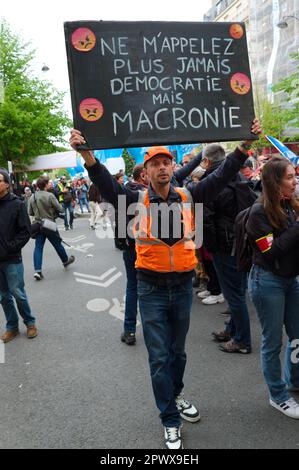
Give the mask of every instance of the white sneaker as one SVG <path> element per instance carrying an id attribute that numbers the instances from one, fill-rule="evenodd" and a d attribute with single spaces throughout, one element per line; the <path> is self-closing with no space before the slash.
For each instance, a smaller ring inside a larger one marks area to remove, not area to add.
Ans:
<path id="1" fill-rule="evenodd" d="M 201 299 L 202 299 L 206 298 L 210 296 L 210 291 L 206 290 L 202 291 L 201 291 L 197 293 L 197 297 Z"/>
<path id="2" fill-rule="evenodd" d="M 211 305 L 219 303 L 223 303 L 225 302 L 225 298 L 224 298 L 223 294 L 219 294 L 221 295 L 211 295 L 207 297 L 202 300 L 202 303 L 206 305 Z"/>
<path id="3" fill-rule="evenodd" d="M 279 404 L 275 403 L 274 401 L 270 399 L 269 401 L 271 406 L 272 406 L 287 416 L 295 419 L 299 419 L 299 405 L 295 400 L 294 398 L 291 398 L 287 400 L 286 401 Z"/>
<path id="4" fill-rule="evenodd" d="M 35 280 L 39 281 L 43 279 L 44 276 L 43 276 L 42 272 L 35 272 L 34 276 L 33 276 Z"/>
<path id="5" fill-rule="evenodd" d="M 175 450 L 179 449 L 183 449 L 183 445 L 181 437 L 180 428 L 181 427 L 164 427 L 164 431 L 165 443 L 166 448 Z"/>
<path id="6" fill-rule="evenodd" d="M 195 406 L 185 399 L 183 394 L 179 394 L 175 399 L 177 407 L 180 412 L 181 419 L 182 418 L 192 423 L 199 421 L 201 417 L 199 412 Z"/>

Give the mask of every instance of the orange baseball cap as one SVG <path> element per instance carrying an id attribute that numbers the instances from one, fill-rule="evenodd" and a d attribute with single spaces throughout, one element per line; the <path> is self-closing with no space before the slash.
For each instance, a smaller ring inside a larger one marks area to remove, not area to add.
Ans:
<path id="1" fill-rule="evenodd" d="M 171 159 L 175 158 L 174 157 L 171 153 L 166 147 L 162 146 L 154 146 L 152 147 L 151 147 L 145 152 L 144 157 L 144 164 L 151 159 L 156 156 L 160 155 L 164 155 Z"/>

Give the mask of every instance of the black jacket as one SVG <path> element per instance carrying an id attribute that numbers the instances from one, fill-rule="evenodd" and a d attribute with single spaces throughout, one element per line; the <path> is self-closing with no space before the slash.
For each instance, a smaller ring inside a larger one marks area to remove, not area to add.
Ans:
<path id="1" fill-rule="evenodd" d="M 8 262 L 11 263 L 17 263 L 21 261 L 21 250 L 30 239 L 30 222 L 24 202 L 14 194 L 10 193 L 0 199 L 0 263 Z"/>
<path id="2" fill-rule="evenodd" d="M 237 147 L 213 173 L 207 176 L 204 181 L 197 183 L 193 182 L 188 184 L 187 187 L 190 192 L 195 203 L 206 203 L 216 198 L 221 191 L 225 188 L 228 183 L 238 172 L 248 155 L 243 154 Z M 117 207 L 118 201 L 118 195 L 126 195 L 127 205 L 138 202 L 139 192 L 121 185 L 114 179 L 105 166 L 96 161 L 94 165 L 90 167 L 86 167 L 91 181 L 98 186 L 101 195 L 115 207 Z"/>
<path id="3" fill-rule="evenodd" d="M 191 194 L 194 203 L 207 202 L 215 199 L 220 192 L 224 189 L 227 184 L 236 174 L 247 157 L 238 149 L 231 153 L 219 167 L 211 174 L 206 177 L 204 181 L 197 183 L 192 182 L 186 186 Z M 127 208 L 130 204 L 138 202 L 139 192 L 118 184 L 105 167 L 97 161 L 93 166 L 87 168 L 89 176 L 92 182 L 97 185 L 103 197 L 116 207 L 118 203 L 118 195 L 125 195 Z M 174 195 L 179 208 L 181 208 L 181 199 L 170 185 L 169 199 L 172 201 L 162 201 L 167 203 L 172 202 Z M 178 227 L 170 226 L 168 239 L 162 240 L 170 246 L 173 244 L 174 237 L 173 230 Z M 160 202 L 158 197 L 150 187 L 149 192 L 149 197 L 151 202 Z M 154 276 L 167 277 L 173 278 L 174 273 L 154 273 L 153 271 Z M 181 274 L 175 273 L 179 276 L 185 276 L 187 273 Z M 174 241 L 178 241 L 177 236 Z"/>
<path id="4" fill-rule="evenodd" d="M 239 211 L 235 192 L 233 188 L 234 188 L 236 184 L 242 181 L 246 181 L 241 173 L 237 173 L 231 180 L 224 190 L 220 192 L 214 201 L 208 202 L 204 204 L 203 213 L 203 246 L 211 253 L 216 253 L 218 252 L 228 254 L 232 253 L 234 238 L 234 221 Z M 207 176 L 214 172 L 219 167 L 222 162 L 216 162 L 207 171 L 200 181 L 203 182 Z"/>
<path id="5" fill-rule="evenodd" d="M 260 266 L 276 275 L 289 278 L 299 275 L 299 223 L 296 219 L 296 215 L 288 202 L 283 202 L 284 209 L 288 217 L 288 222 L 286 228 L 282 230 L 273 229 L 267 218 L 263 205 L 259 202 L 255 203 L 252 207 L 246 227 L 249 239 L 253 248 L 253 263 Z"/>
<path id="6" fill-rule="evenodd" d="M 189 163 L 173 173 L 173 176 L 171 182 L 174 186 L 178 186 L 180 187 L 192 181 L 188 179 L 189 175 L 199 166 L 202 160 L 202 152 L 201 152 L 195 156 Z"/>
<path id="7" fill-rule="evenodd" d="M 91 202 L 100 203 L 101 201 L 101 196 L 97 186 L 93 184 L 91 185 L 90 185 L 88 193 L 88 200 Z"/>
<path id="8" fill-rule="evenodd" d="M 115 208 L 115 222 L 114 235 L 115 245 L 118 249 L 123 251 L 128 249 L 135 250 L 135 239 L 128 235 L 124 238 L 119 235 L 118 216 L 119 218 L 118 210 L 119 209 Z M 142 191 L 146 189 L 146 186 L 140 183 L 134 181 L 130 181 L 124 186 L 128 189 L 135 191 Z M 126 225 L 128 226 L 129 222 L 136 216 L 132 215 L 130 216 L 126 216 Z M 97 187 L 94 184 L 93 186 Z"/>

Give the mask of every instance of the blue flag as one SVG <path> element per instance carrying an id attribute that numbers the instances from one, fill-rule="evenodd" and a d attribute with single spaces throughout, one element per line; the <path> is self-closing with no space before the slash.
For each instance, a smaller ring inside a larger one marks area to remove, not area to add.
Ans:
<path id="1" fill-rule="evenodd" d="M 265 135 L 265 136 L 270 143 L 284 156 L 290 160 L 294 165 L 299 165 L 299 157 L 286 146 L 281 142 L 277 139 L 271 136 L 267 135 Z"/>

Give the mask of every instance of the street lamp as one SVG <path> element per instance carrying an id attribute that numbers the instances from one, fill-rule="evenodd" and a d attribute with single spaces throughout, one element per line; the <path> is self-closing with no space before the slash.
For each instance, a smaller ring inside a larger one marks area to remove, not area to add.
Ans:
<path id="1" fill-rule="evenodd" d="M 44 64 L 42 68 L 41 67 L 42 72 L 46 72 L 50 70 L 48 66 L 45 64 Z"/>
<path id="2" fill-rule="evenodd" d="M 281 29 L 284 29 L 288 27 L 288 23 L 285 21 L 283 20 L 286 20 L 288 18 L 293 18 L 297 20 L 298 22 L 299 20 L 299 18 L 295 17 L 297 16 L 290 15 L 289 16 L 285 16 L 283 17 L 281 22 L 279 22 L 276 26 Z"/>

